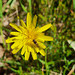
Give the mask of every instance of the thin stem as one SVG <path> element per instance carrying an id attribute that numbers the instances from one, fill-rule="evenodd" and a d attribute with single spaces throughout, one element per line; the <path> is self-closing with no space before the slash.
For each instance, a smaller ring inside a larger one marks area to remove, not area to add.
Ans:
<path id="1" fill-rule="evenodd" d="M 0 0 L 0 16 L 1 20 L 0 25 L 0 31 L 3 43 L 4 48 L 6 49 L 6 48 L 3 35 L 2 26 L 3 22 L 3 18 L 2 7 L 2 0 Z"/>
<path id="2" fill-rule="evenodd" d="M 45 63 L 46 71 L 46 75 L 48 75 L 48 70 L 47 59 L 47 47 L 45 50 L 46 53 L 45 58 Z"/>
<path id="3" fill-rule="evenodd" d="M 32 15 L 32 6 L 31 2 L 33 1 L 29 0 L 29 8 Z"/>
<path id="4" fill-rule="evenodd" d="M 47 0 L 45 0 L 46 6 L 47 4 Z"/>

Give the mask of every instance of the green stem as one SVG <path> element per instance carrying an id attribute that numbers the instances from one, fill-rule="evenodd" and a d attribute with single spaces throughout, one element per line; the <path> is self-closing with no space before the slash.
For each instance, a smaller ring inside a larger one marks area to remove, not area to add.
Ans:
<path id="1" fill-rule="evenodd" d="M 32 7 L 31 2 L 33 1 L 29 0 L 29 8 L 32 15 Z"/>
<path id="2" fill-rule="evenodd" d="M 47 4 L 47 0 L 45 0 L 46 6 Z"/>
<path id="3" fill-rule="evenodd" d="M 0 0 L 0 16 L 1 20 L 0 25 L 0 31 L 3 43 L 4 48 L 6 48 L 3 35 L 2 26 L 3 22 L 3 18 L 2 7 L 2 0 Z"/>
<path id="4" fill-rule="evenodd" d="M 45 63 L 46 71 L 46 75 L 48 75 L 48 70 L 47 59 L 47 47 L 45 50 L 46 55 L 45 56 Z"/>

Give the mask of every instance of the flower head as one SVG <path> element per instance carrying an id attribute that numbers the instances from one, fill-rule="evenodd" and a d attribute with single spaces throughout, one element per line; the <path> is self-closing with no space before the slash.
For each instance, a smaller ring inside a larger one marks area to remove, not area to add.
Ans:
<path id="1" fill-rule="evenodd" d="M 30 55 L 30 53 L 31 53 L 34 60 L 38 59 L 37 58 L 37 54 L 38 52 L 42 54 L 41 55 L 45 56 L 45 53 L 43 49 L 47 48 L 46 47 L 43 43 L 46 41 L 53 41 L 53 38 L 49 36 L 45 36 L 43 32 L 48 29 L 53 25 L 49 24 L 48 24 L 40 28 L 38 27 L 36 27 L 37 16 L 35 15 L 33 19 L 33 21 L 31 15 L 29 12 L 27 15 L 27 25 L 25 24 L 23 20 L 21 20 L 21 25 L 19 26 L 15 25 L 17 24 L 10 23 L 10 27 L 11 26 L 18 31 L 13 32 L 10 32 L 11 35 L 14 35 L 14 37 L 8 38 L 6 41 L 6 43 L 12 43 L 13 42 L 12 46 L 10 47 L 13 49 L 12 53 L 15 54 L 21 49 L 22 49 L 21 54 L 21 55 L 25 54 L 25 60 L 28 60 Z"/>

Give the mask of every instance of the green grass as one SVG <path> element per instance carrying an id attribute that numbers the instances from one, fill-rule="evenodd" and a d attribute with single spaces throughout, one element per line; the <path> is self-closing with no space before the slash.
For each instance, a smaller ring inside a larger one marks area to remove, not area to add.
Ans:
<path id="1" fill-rule="evenodd" d="M 41 70 L 43 66 L 42 65 L 43 63 L 44 67 L 44 75 L 48 75 L 51 74 L 51 71 L 58 73 L 62 72 L 63 75 L 67 75 L 68 73 L 72 68 L 75 62 L 75 51 L 72 47 L 68 42 L 68 40 L 72 40 L 74 43 L 75 37 L 75 5 L 75 1 L 73 0 L 73 4 L 72 1 L 72 0 L 40 0 L 19 0 L 16 2 L 20 5 L 16 5 L 18 8 L 18 13 L 19 17 L 25 21 L 26 21 L 26 16 L 27 12 L 31 12 L 32 15 L 36 15 L 35 14 L 38 16 L 37 25 L 38 26 L 40 27 L 46 24 L 52 23 L 51 24 L 54 26 L 50 27 L 52 28 L 48 30 L 44 33 L 47 35 L 53 36 L 54 40 L 51 42 L 45 42 L 45 43 L 47 47 L 45 50 L 45 51 L 47 55 L 44 57 L 39 54 L 38 55 L 38 59 L 35 61 L 33 61 L 31 57 L 29 61 L 25 61 L 24 58 L 24 56 L 21 56 L 19 51 L 17 54 L 13 55 L 11 52 L 10 44 L 6 44 L 4 40 L 9 37 L 12 37 L 8 34 L 14 29 L 10 28 L 9 29 L 9 25 L 5 27 L 3 25 L 3 20 L 5 17 L 6 16 L 9 18 L 15 17 L 14 18 L 12 21 L 12 23 L 17 23 L 17 14 L 14 15 L 10 17 L 10 14 L 12 14 L 16 11 L 15 7 L 14 9 L 11 9 L 11 4 L 14 4 L 12 0 L 9 0 L 6 2 L 4 8 L 2 5 L 3 0 L 0 0 L 0 32 L 0 36 L 2 36 L 3 41 L 2 45 L 5 50 L 4 54 L 2 58 L 0 58 L 0 62 L 4 63 L 2 64 L 4 65 L 0 65 L 0 67 L 6 68 L 6 69 L 8 73 L 8 69 L 14 73 L 17 74 L 22 75 L 37 74 L 41 75 L 42 74 L 42 70 Z M 3 38 L 3 31 L 5 31 L 7 35 L 6 38 Z M 10 11 L 6 12 L 6 10 L 7 9 Z M 9 6 L 9 8 L 6 7 Z M 7 63 L 8 65 L 8 66 L 6 65 Z M 73 75 L 75 74 L 74 72 Z M 6 74 L 6 71 L 5 72 Z"/>

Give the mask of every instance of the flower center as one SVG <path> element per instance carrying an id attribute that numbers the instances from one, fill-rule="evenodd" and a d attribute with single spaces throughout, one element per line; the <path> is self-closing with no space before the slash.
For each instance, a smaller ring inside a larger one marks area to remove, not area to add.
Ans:
<path id="1" fill-rule="evenodd" d="M 34 39 L 36 39 L 36 33 L 33 29 L 29 29 L 27 32 L 27 38 L 26 38 L 28 43 L 31 44 L 32 44 Z"/>

